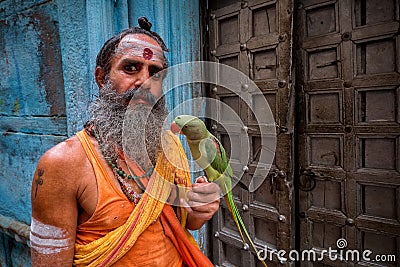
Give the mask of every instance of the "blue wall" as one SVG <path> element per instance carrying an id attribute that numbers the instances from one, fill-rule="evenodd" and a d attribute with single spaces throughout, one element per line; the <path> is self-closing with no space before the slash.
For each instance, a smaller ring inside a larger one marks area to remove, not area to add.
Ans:
<path id="1" fill-rule="evenodd" d="M 124 0 L 110 1 L 81 0 L 47 1 L 6 0 L 0 2 L 0 139 L 0 266 L 30 266 L 29 249 L 26 245 L 31 215 L 30 200 L 30 192 L 31 182 L 37 161 L 46 150 L 77 132 L 81 128 L 87 117 L 86 110 L 97 94 L 97 89 L 93 76 L 96 55 L 103 43 L 114 34 L 129 26 L 137 25 L 137 17 L 147 16 L 153 24 L 153 29 L 163 37 L 171 51 L 168 56 L 171 65 L 188 61 L 198 60 L 200 56 L 199 0 L 183 1 L 144 0 L 140 1 Z M 168 96 L 168 103 L 172 106 L 200 93 L 199 88 L 188 88 Z"/>

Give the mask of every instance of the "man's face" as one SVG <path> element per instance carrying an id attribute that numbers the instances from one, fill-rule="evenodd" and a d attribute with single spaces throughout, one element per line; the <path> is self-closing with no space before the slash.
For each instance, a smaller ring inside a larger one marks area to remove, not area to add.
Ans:
<path id="1" fill-rule="evenodd" d="M 162 94 L 162 78 L 159 73 L 163 68 L 163 63 L 160 54 L 162 55 L 162 49 L 154 39 L 144 34 L 129 34 L 122 39 L 118 45 L 117 52 L 112 59 L 110 66 L 111 66 L 108 78 L 112 83 L 116 91 L 122 94 L 131 89 L 136 89 L 147 90 L 158 99 Z M 146 100 L 139 97 L 139 98 L 132 100 L 133 104 L 138 103 L 149 104 Z"/>
<path id="2" fill-rule="evenodd" d="M 120 42 L 110 63 L 110 71 L 107 76 L 100 67 L 96 67 L 96 80 L 100 88 L 100 96 L 95 102 L 92 109 L 94 125 L 104 142 L 104 148 L 110 158 L 117 158 L 120 149 L 123 148 L 129 157 L 134 159 L 147 169 L 151 164 L 155 163 L 156 153 L 160 146 L 160 136 L 165 116 L 165 109 L 163 101 L 156 102 L 162 95 L 162 78 L 159 73 L 164 67 L 164 57 L 162 49 L 155 40 L 144 34 L 131 34 L 124 37 Z M 127 147 L 123 147 L 123 140 L 129 140 Z M 123 125 L 135 125 L 132 127 L 123 129 Z M 128 123 L 123 122 L 128 119 Z M 125 117 L 128 112 L 128 118 Z"/>

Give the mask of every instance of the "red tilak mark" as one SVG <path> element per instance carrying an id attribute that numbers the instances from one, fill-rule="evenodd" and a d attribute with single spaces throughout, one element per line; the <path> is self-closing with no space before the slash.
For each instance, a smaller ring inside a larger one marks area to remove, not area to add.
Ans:
<path id="1" fill-rule="evenodd" d="M 151 49 L 147 48 L 144 48 L 143 53 L 143 57 L 145 60 L 149 60 L 153 57 L 153 53 Z"/>

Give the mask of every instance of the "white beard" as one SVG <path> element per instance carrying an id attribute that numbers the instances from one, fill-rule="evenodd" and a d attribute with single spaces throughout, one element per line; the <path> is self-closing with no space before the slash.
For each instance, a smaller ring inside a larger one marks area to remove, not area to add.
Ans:
<path id="1" fill-rule="evenodd" d="M 157 151 L 161 148 L 161 138 L 162 128 L 166 115 L 165 105 L 162 98 L 152 106 L 141 104 L 129 104 L 129 101 L 139 95 L 147 97 L 149 103 L 155 102 L 155 97 L 147 90 L 142 90 L 132 89 L 123 94 L 117 93 L 111 81 L 107 80 L 105 85 L 100 90 L 100 95 L 91 108 L 92 117 L 91 122 L 102 140 L 105 153 L 113 160 L 117 159 L 119 150 L 123 149 L 125 154 L 139 163 L 142 167 L 147 169 L 151 165 L 155 165 Z"/>

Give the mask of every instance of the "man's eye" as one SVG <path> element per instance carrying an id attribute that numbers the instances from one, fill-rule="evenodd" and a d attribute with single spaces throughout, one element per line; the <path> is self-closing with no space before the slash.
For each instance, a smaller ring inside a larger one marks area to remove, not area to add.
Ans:
<path id="1" fill-rule="evenodd" d="M 151 72 L 151 77 L 155 78 L 156 79 L 160 78 L 161 76 L 160 72 L 153 72 L 152 74 Z"/>
<path id="2" fill-rule="evenodd" d="M 137 70 L 138 69 L 134 66 L 136 65 L 128 65 L 124 67 L 124 70 L 128 72 L 133 72 Z"/>

